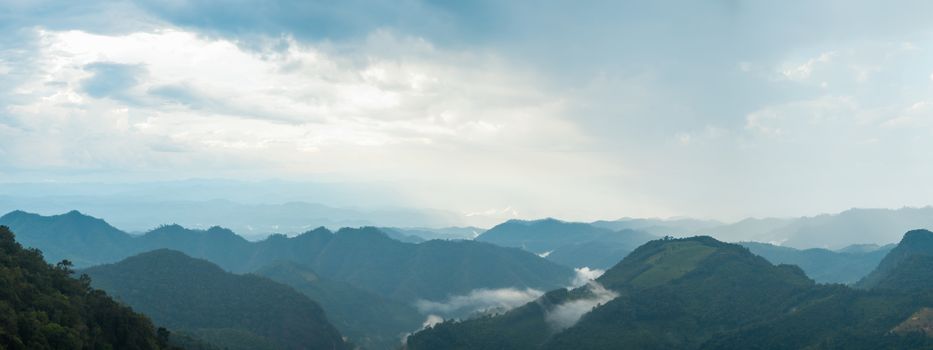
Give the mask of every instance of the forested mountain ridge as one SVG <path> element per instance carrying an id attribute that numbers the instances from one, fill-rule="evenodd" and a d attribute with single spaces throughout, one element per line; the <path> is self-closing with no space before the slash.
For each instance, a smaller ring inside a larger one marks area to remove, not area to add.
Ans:
<path id="1" fill-rule="evenodd" d="M 386 297 L 406 302 L 422 299 L 438 300 L 452 295 L 465 294 L 477 288 L 530 288 L 545 290 L 568 285 L 574 277 L 574 270 L 548 261 L 525 251 L 472 241 L 429 241 L 417 244 L 401 242 L 390 238 L 380 230 L 370 227 L 354 229 L 346 228 L 333 232 L 324 228 L 318 228 L 296 236 L 273 235 L 262 241 L 250 242 L 226 229 L 215 227 L 205 230 L 194 230 L 175 225 L 164 225 L 140 236 L 133 236 L 117 231 L 112 240 L 126 246 L 120 259 L 143 252 L 163 248 L 180 251 L 190 256 L 210 261 L 231 272 L 240 273 L 252 272 L 279 261 L 291 261 L 308 267 L 328 279 L 344 281 L 358 288 Z M 89 263 L 81 266 L 115 262 L 113 254 L 99 254 L 90 246 L 70 246 L 55 240 L 42 240 L 37 248 L 74 253 Z M 53 224 L 24 224 L 20 226 L 24 236 L 31 236 L 38 231 L 32 228 L 54 226 L 54 235 L 82 237 L 83 227 L 70 225 L 60 216 L 45 217 L 28 213 Z M 67 214 L 98 220 L 74 212 Z"/>
<path id="2" fill-rule="evenodd" d="M 564 327 L 555 327 L 555 319 L 567 309 L 588 300 L 592 300 L 601 290 L 588 286 L 569 291 L 559 290 L 550 292 L 539 300 L 499 316 L 456 323 L 447 322 L 409 337 L 410 349 L 447 348 L 496 348 L 500 344 L 490 343 L 487 339 L 497 339 L 509 342 L 507 347 L 520 349 L 547 348 L 586 348 L 586 344 L 620 344 L 615 347 L 654 348 L 673 348 L 695 346 L 710 336 L 709 329 L 717 329 L 763 317 L 773 309 L 754 307 L 756 312 L 741 312 L 722 305 L 739 301 L 743 307 L 758 304 L 757 300 L 739 296 L 751 293 L 768 291 L 777 295 L 795 294 L 813 283 L 798 269 L 791 267 L 776 267 L 740 246 L 720 242 L 708 237 L 683 238 L 652 241 L 640 247 L 596 280 L 601 286 L 612 292 L 615 298 L 597 298 L 598 303 L 583 304 L 595 308 L 584 316 L 589 309 L 580 310 L 580 322 L 563 322 Z M 657 331 L 673 325 L 683 333 L 674 337 L 659 337 Z M 735 285 L 737 280 L 753 276 L 739 288 Z M 702 328 L 695 316 L 709 317 Z M 647 316 L 646 322 L 636 323 L 637 315 Z"/>
<path id="3" fill-rule="evenodd" d="M 890 251 L 871 273 L 866 276 L 856 284 L 857 287 L 865 289 L 883 288 L 894 289 L 907 288 L 912 289 L 920 287 L 926 289 L 933 288 L 933 270 L 926 269 L 933 266 L 933 232 L 924 229 L 908 231 L 897 245 Z M 930 273 L 922 273 L 927 270 Z"/>
<path id="4" fill-rule="evenodd" d="M 350 349 L 339 333 L 330 323 L 318 304 L 289 287 L 255 275 L 234 275 L 209 262 L 189 257 L 180 252 L 162 249 L 134 256 L 113 264 L 97 266 L 83 270 L 89 275 L 94 286 L 107 291 L 119 300 L 148 315 L 158 324 L 176 331 L 190 334 L 222 348 L 233 349 Z"/>
<path id="5" fill-rule="evenodd" d="M 932 293 L 864 292 L 837 285 L 820 285 L 813 282 L 796 266 L 783 265 L 775 266 L 741 246 L 717 241 L 710 236 L 652 241 L 642 246 L 596 280 L 612 293 L 612 298 L 593 299 L 594 288 L 551 291 L 538 300 L 501 315 L 459 322 L 443 322 L 408 338 L 408 349 L 629 349 L 689 349 L 748 348 L 752 346 L 763 349 L 838 348 L 912 348 L 933 346 L 933 340 L 915 333 L 891 331 L 933 302 Z M 554 319 L 585 300 L 598 300 L 598 303 L 585 304 L 578 321 L 565 328 L 554 327 Z"/>
<path id="6" fill-rule="evenodd" d="M 0 225 L 0 349 L 169 349 L 167 332 L 155 330 L 149 319 L 114 301 L 102 291 L 91 288 L 87 278 L 73 279 L 68 263 L 52 267 L 44 261 L 40 251 L 24 249 L 15 239 L 14 235 L 8 227 Z"/>
<path id="7" fill-rule="evenodd" d="M 321 277 L 309 268 L 292 262 L 278 262 L 258 270 L 254 273 L 292 287 L 320 304 L 331 323 L 355 344 L 365 349 L 393 349 L 399 346 L 402 335 L 422 327 L 425 317 L 409 304 L 389 299 L 357 288 L 345 282 L 333 280 Z"/>
<path id="8" fill-rule="evenodd" d="M 0 217 L 0 224 L 8 227 L 14 232 L 18 232 L 17 239 L 23 246 L 39 248 L 49 262 L 56 262 L 66 259 L 72 262 L 76 266 L 81 267 L 93 265 L 98 263 L 115 261 L 127 254 L 136 254 L 131 245 L 132 237 L 107 223 L 103 220 L 84 215 L 77 211 L 71 211 L 61 215 L 45 216 L 19 211 L 14 211 Z"/>

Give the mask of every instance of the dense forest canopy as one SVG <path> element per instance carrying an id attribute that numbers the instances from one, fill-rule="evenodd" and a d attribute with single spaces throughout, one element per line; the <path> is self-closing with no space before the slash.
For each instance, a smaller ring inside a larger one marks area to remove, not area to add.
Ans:
<path id="1" fill-rule="evenodd" d="M 40 251 L 33 249 L 24 249 L 15 239 L 14 233 L 5 226 L 0 226 L 0 344 L 0 348 L 14 349 L 168 349 L 169 333 L 163 329 L 156 330 L 149 319 L 114 301 L 102 291 L 92 288 L 86 275 L 76 279 L 72 277 L 71 263 L 65 260 L 53 266 L 45 262 Z"/>

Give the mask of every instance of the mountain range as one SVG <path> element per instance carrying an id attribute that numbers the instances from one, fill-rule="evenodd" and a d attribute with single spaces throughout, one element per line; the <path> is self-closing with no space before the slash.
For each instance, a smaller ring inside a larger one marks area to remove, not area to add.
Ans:
<path id="1" fill-rule="evenodd" d="M 406 243 L 392 239 L 376 228 L 366 227 L 357 229 L 347 228 L 333 232 L 324 228 L 318 228 L 293 237 L 273 235 L 262 241 L 250 242 L 230 230 L 218 227 L 201 230 L 188 229 L 178 225 L 165 225 L 138 236 L 129 235 L 112 227 L 105 222 L 74 211 L 61 215 L 47 216 L 15 211 L 0 217 L 0 223 L 17 229 L 25 244 L 47 251 L 49 260 L 68 259 L 74 261 L 76 266 L 82 267 L 111 262 L 143 252 L 165 248 L 180 251 L 193 257 L 205 259 L 229 271 L 239 273 L 252 272 L 278 261 L 291 261 L 311 268 L 322 276 L 343 281 L 376 294 L 402 301 L 445 298 L 450 295 L 464 294 L 476 288 L 502 288 L 509 287 L 547 289 L 567 285 L 575 275 L 572 269 L 560 266 L 518 249 L 501 247 L 483 242 L 433 240 L 418 244 Z"/>
<path id="2" fill-rule="evenodd" d="M 575 268 L 585 267 L 603 269 L 611 267 L 640 245 L 656 237 L 645 232 L 628 229 L 621 229 L 617 231 L 592 224 L 569 222 L 549 218 L 540 220 L 527 221 L 523 220 L 511 220 L 493 227 L 475 238 L 476 241 L 486 242 L 507 247 L 517 247 L 537 254 L 562 265 Z"/>
<path id="3" fill-rule="evenodd" d="M 883 246 L 871 246 L 865 245 L 851 246 L 838 250 L 832 250 L 821 248 L 798 249 L 765 243 L 749 242 L 739 242 L 753 253 L 763 257 L 774 264 L 786 264 L 798 266 L 811 278 L 820 283 L 832 283 L 853 284 L 871 272 L 895 245 L 891 244 Z"/>
<path id="4" fill-rule="evenodd" d="M 369 186 L 329 183 L 277 181 L 245 181 L 210 179 L 187 179 L 189 180 L 127 183 L 119 184 L 50 182 L 12 183 L 0 187 L 0 212 L 19 210 L 47 214 L 77 210 L 105 218 L 117 227 L 130 232 L 143 232 L 163 223 L 176 223 L 188 227 L 204 229 L 217 225 L 228 227 L 252 240 L 263 238 L 273 232 L 295 234 L 320 226 L 335 228 L 344 227 L 375 226 L 412 227 L 418 226 L 439 227 L 485 224 L 459 213 L 441 210 L 402 207 L 398 205 L 397 194 Z M 360 197 L 366 197 L 367 207 L 358 207 Z"/>
<path id="5" fill-rule="evenodd" d="M 309 268 L 292 262 L 278 262 L 265 267 L 254 273 L 291 287 L 321 304 L 329 319 L 343 334 L 352 340 L 354 344 L 365 349 L 392 349 L 398 347 L 403 336 L 408 333 L 421 327 L 425 317 L 412 305 L 383 297 L 357 288 L 345 282 L 323 278 Z"/>
<path id="6" fill-rule="evenodd" d="M 92 286 L 104 290 L 115 298 L 152 318 L 155 323 L 175 331 L 188 334 L 224 349 L 350 349 L 334 326 L 330 324 L 324 312 L 317 303 L 289 287 L 255 275 L 234 275 L 207 261 L 192 258 L 180 252 L 161 249 L 130 257 L 117 263 L 97 266 L 83 270 L 91 279 Z"/>
<path id="7" fill-rule="evenodd" d="M 864 291 L 840 285 L 817 285 L 798 267 L 790 265 L 773 265 L 740 245 L 724 243 L 709 237 L 656 240 L 641 246 L 591 284 L 573 290 L 557 289 L 528 304 L 498 315 L 461 321 L 447 321 L 410 336 L 407 343 L 408 349 L 627 349 L 786 349 L 819 348 L 873 349 L 884 348 L 924 348 L 933 346 L 933 340 L 923 333 L 902 330 L 921 329 L 926 325 L 919 321 L 933 300 L 933 295 L 910 288 L 888 288 Z M 899 251 L 921 251 L 932 253 L 922 242 L 933 239 L 933 232 L 917 231 L 908 235 L 889 255 Z M 903 260 L 891 271 L 912 275 L 912 280 L 929 280 L 933 270 L 915 268 L 913 257 L 923 254 L 906 254 L 913 258 Z"/>
<path id="8" fill-rule="evenodd" d="M 915 229 L 933 229 L 933 207 L 907 207 L 896 209 L 855 208 L 832 214 L 824 214 L 813 216 L 778 218 L 747 218 L 731 223 L 724 223 L 713 220 L 702 220 L 686 218 L 653 219 L 626 218 L 610 221 L 593 221 L 591 225 L 612 230 L 631 229 L 642 231 L 658 236 L 686 237 L 696 235 L 708 235 L 723 241 L 734 242 L 761 242 L 800 249 L 821 248 L 836 250 L 849 246 L 869 243 L 885 245 L 898 242 L 901 233 Z"/>
<path id="9" fill-rule="evenodd" d="M 234 348 L 296 348 L 313 340 L 325 347 L 393 348 L 424 323 L 430 327 L 407 338 L 408 349 L 487 348 L 741 348 L 750 344 L 787 344 L 788 348 L 827 347 L 875 348 L 931 345 L 924 329 L 933 329 L 933 297 L 926 293 L 933 285 L 933 232 L 910 230 L 897 245 L 882 246 L 867 244 L 804 249 L 757 242 L 725 243 L 708 236 L 658 239 L 654 234 L 675 226 L 661 221 L 628 219 L 615 222 L 577 223 L 551 219 L 529 221 L 509 220 L 486 231 L 460 227 L 445 233 L 423 229 L 375 228 L 314 229 L 294 236 L 277 234 L 252 242 L 226 228 L 190 229 L 176 224 L 160 226 L 142 234 L 130 234 L 76 211 L 48 217 L 16 210 L 0 218 L 0 224 L 15 228 L 23 245 L 43 250 L 47 261 L 69 260 L 89 273 L 92 283 L 174 331 L 173 342 Z M 771 227 L 770 233 L 845 228 L 844 220 L 882 215 L 906 218 L 872 226 L 872 230 L 921 222 L 912 210 L 848 212 L 819 219 L 741 221 L 743 226 Z M 605 269 L 606 273 L 580 287 L 568 287 L 583 276 L 573 268 Z M 300 306 L 293 317 L 286 311 L 264 314 L 269 310 L 282 310 L 281 299 Z M 715 222 L 680 220 L 683 229 L 711 226 Z M 261 309 L 238 309 L 235 300 L 255 300 Z M 309 329 L 297 327 L 294 319 L 308 320 Z M 202 283 L 198 291 L 174 287 Z M 206 304 L 188 305 L 174 299 L 197 300 Z M 276 320 L 265 325 L 250 321 L 257 319 Z M 234 285 L 247 289 L 230 294 Z M 459 235 L 478 234 L 473 241 Z M 434 325 L 440 315 L 449 319 Z M 342 334 L 354 345 L 345 344 Z"/>
<path id="10" fill-rule="evenodd" d="M 161 260 L 146 256 L 147 252 L 170 249 L 194 258 L 203 259 L 217 265 L 217 269 L 241 274 L 254 272 L 290 286 L 315 301 L 332 317 L 335 327 L 357 345 L 375 349 L 396 347 L 404 335 L 419 328 L 427 316 L 412 306 L 417 302 L 440 302 L 476 291 L 493 291 L 512 288 L 519 289 L 545 290 L 570 285 L 575 277 L 574 271 L 525 251 L 480 242 L 456 240 L 434 240 L 416 244 L 396 241 L 377 228 L 343 229 L 336 232 L 320 228 L 292 237 L 273 235 L 261 241 L 251 243 L 228 229 L 214 227 L 204 230 L 191 230 L 178 225 L 164 225 L 141 235 L 131 235 L 114 228 L 102 220 L 73 211 L 60 215 L 46 216 L 16 211 L 0 217 L 0 223 L 17 227 L 26 245 L 51 252 L 45 257 L 50 261 L 70 260 L 81 267 L 112 263 L 125 259 L 138 265 L 140 272 L 147 263 L 157 270 Z M 98 266 L 87 270 L 96 274 L 104 282 Z M 214 333 L 201 332 L 196 335 L 202 339 Z M 101 286 L 112 290 L 119 282 Z M 242 338 L 257 339 L 238 330 Z M 168 287 L 181 279 L 165 281 Z M 189 332 L 192 325 L 181 324 Z"/>
<path id="11" fill-rule="evenodd" d="M 898 209 L 851 209 L 835 214 L 825 214 L 811 217 L 785 218 L 746 219 L 732 224 L 692 231 L 693 234 L 710 235 L 726 241 L 750 241 L 767 242 L 800 249 L 815 248 L 840 249 L 850 245 L 867 243 L 886 244 L 897 242 L 903 232 L 915 229 L 933 229 L 933 207 L 910 208 L 906 207 Z"/>

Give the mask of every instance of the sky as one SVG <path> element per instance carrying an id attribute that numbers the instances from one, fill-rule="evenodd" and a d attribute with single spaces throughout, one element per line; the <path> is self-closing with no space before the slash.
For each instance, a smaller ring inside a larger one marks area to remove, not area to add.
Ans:
<path id="1" fill-rule="evenodd" d="M 447 1 L 419 0 L 277 1 L 273 0 L 47 1 L 0 0 L 0 187 L 24 183 L 126 183 L 196 179 L 278 181 L 374 189 L 345 196 L 354 206 L 385 205 L 440 209 L 465 214 L 532 218 L 550 216 L 573 220 L 683 216 L 729 220 L 750 216 L 796 216 L 839 211 L 853 207 L 925 206 L 933 202 L 933 10 L 931 1 L 816 1 Z"/>

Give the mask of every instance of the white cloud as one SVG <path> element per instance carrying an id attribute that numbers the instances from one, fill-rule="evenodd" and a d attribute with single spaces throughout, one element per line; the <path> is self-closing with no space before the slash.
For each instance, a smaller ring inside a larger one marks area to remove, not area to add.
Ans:
<path id="1" fill-rule="evenodd" d="M 21 169 L 73 168 L 96 169 L 111 167 L 126 171 L 162 171 L 169 168 L 200 170 L 185 176 L 201 176 L 228 169 L 240 177 L 252 174 L 289 178 L 326 173 L 373 181 L 366 173 L 380 173 L 379 182 L 402 176 L 436 179 L 438 174 L 450 178 L 476 166 L 497 167 L 501 156 L 535 150 L 528 160 L 548 155 L 550 147 L 576 147 L 587 142 L 578 129 L 560 116 L 562 101 L 540 88 L 535 77 L 490 55 L 438 50 L 423 40 L 400 37 L 386 31 L 375 32 L 364 43 L 347 48 L 331 44 L 302 43 L 288 38 L 270 39 L 248 50 L 233 41 L 168 27 L 153 31 L 114 35 L 40 29 L 35 75 L 13 89 L 7 110 L 24 128 L 3 130 L 6 166 Z M 139 67 L 134 80 L 120 90 L 120 96 L 91 96 L 83 87 L 96 73 L 87 68 L 98 63 Z M 480 163 L 441 165 L 431 159 L 447 159 L 456 152 L 475 156 Z M 502 170 L 485 176 L 515 178 Z"/>
<path id="2" fill-rule="evenodd" d="M 724 137 L 730 133 L 727 129 L 710 125 L 706 125 L 703 129 L 694 131 L 677 133 L 675 136 L 676 140 L 682 145 L 689 145 L 696 142 L 716 140 Z"/>
<path id="3" fill-rule="evenodd" d="M 618 293 L 607 289 L 595 281 L 591 281 L 585 287 L 591 295 L 589 297 L 571 300 L 554 307 L 547 312 L 545 318 L 554 331 L 559 331 L 568 328 L 576 324 L 582 316 L 589 312 L 598 305 L 604 304 L 618 297 Z"/>
<path id="4" fill-rule="evenodd" d="M 836 54 L 834 51 L 829 51 L 820 54 L 819 56 L 810 59 L 803 63 L 798 64 L 786 63 L 784 65 L 780 70 L 781 75 L 786 79 L 794 81 L 803 81 L 809 79 L 817 67 L 822 64 L 827 64 L 831 62 Z"/>
<path id="5" fill-rule="evenodd" d="M 422 324 L 421 328 L 411 333 L 406 333 L 401 336 L 401 344 L 403 345 L 407 343 L 407 339 L 412 333 L 420 331 L 428 328 L 440 323 L 444 322 L 444 318 L 437 315 L 432 314 L 427 316 L 425 320 Z"/>
<path id="6" fill-rule="evenodd" d="M 422 329 L 428 328 L 433 326 L 444 321 L 444 319 L 437 315 L 435 315 L 431 314 L 433 315 L 428 315 L 422 325 Z"/>
<path id="7" fill-rule="evenodd" d="M 502 312 L 527 303 L 543 295 L 543 291 L 527 288 L 529 289 L 502 288 L 504 289 L 476 289 L 464 295 L 452 296 L 443 301 L 418 300 L 415 304 L 416 308 L 423 314 L 439 314 L 448 317 L 465 316 L 477 312 Z"/>
<path id="8" fill-rule="evenodd" d="M 575 268 L 575 275 L 574 279 L 571 284 L 572 287 L 577 287 L 585 285 L 590 282 L 593 281 L 605 273 L 605 270 L 599 269 L 591 269 L 588 267 L 582 267 L 580 268 Z"/>
<path id="9" fill-rule="evenodd" d="M 898 115 L 882 122 L 880 126 L 888 128 L 928 128 L 933 126 L 933 102 L 927 101 L 919 101 L 899 111 Z"/>
<path id="10" fill-rule="evenodd" d="M 196 4 L 169 9 L 136 2 L 90 4 L 46 10 L 28 4 L 13 8 L 0 51 L 7 73 L 0 82 L 0 181 L 30 180 L 34 175 L 62 180 L 126 181 L 196 177 L 252 179 L 275 178 L 376 183 L 399 193 L 399 205 L 442 208 L 465 213 L 512 206 L 525 218 L 555 215 L 581 220 L 626 216 L 682 215 L 733 218 L 744 215 L 798 215 L 839 210 L 861 204 L 926 204 L 931 195 L 916 190 L 923 181 L 888 181 L 892 169 L 929 179 L 929 157 L 913 150 L 930 149 L 930 123 L 907 107 L 931 95 L 929 23 L 921 10 L 906 7 L 893 12 L 869 6 L 853 6 L 856 16 L 879 21 L 802 21 L 798 31 L 784 31 L 772 15 L 797 11 L 796 5 L 762 3 L 735 11 L 696 6 L 651 5 L 657 13 L 693 14 L 700 8 L 715 19 L 695 26 L 673 26 L 664 41 L 640 36 L 650 21 L 602 21 L 598 15 L 621 12 L 613 4 L 585 10 L 594 20 L 546 34 L 565 6 L 491 6 L 508 25 L 477 32 L 471 21 L 450 20 L 459 13 L 446 7 L 419 9 L 403 6 L 369 12 L 324 10 L 334 26 L 295 21 L 287 9 L 252 12 L 249 5 L 235 6 L 224 17 Z M 86 88 L 99 74 L 88 66 L 100 62 L 139 66 L 138 79 L 117 94 L 89 94 Z M 811 101 L 848 97 L 853 107 L 830 110 Z M 810 13 L 831 15 L 836 9 L 827 4 L 806 6 Z M 849 198 L 853 182 L 878 192 Z M 746 34 L 723 41 L 723 22 Z M 703 128 L 712 124 L 726 131 L 714 143 Z M 881 30 L 866 29 L 865 23 L 896 23 Z M 472 216 L 486 226 L 503 217 Z M 842 146 L 861 145 L 870 139 L 871 149 L 848 150 Z M 437 21 L 382 21 L 386 18 L 417 18 Z M 833 200 L 800 200 L 798 193 Z M 748 193 L 770 200 L 747 203 Z M 554 55 L 554 47 L 580 47 Z M 206 20 L 191 24 L 192 14 Z M 695 60 L 671 59 L 695 55 Z"/>
<path id="11" fill-rule="evenodd" d="M 856 124 L 860 118 L 865 118 L 866 113 L 860 110 L 858 102 L 850 96 L 837 96 L 828 95 L 810 100 L 796 101 L 788 103 L 764 108 L 748 114 L 745 119 L 745 129 L 761 135 L 777 138 L 797 138 L 804 134 L 810 134 L 818 130 L 823 130 L 819 126 L 835 125 L 841 122 L 845 124 Z"/>
<path id="12" fill-rule="evenodd" d="M 511 206 L 507 206 L 507 207 L 499 209 L 493 208 L 481 211 L 473 212 L 469 212 L 464 215 L 468 217 L 479 216 L 490 216 L 498 218 L 503 217 L 514 218 L 519 216 L 518 211 Z"/>

